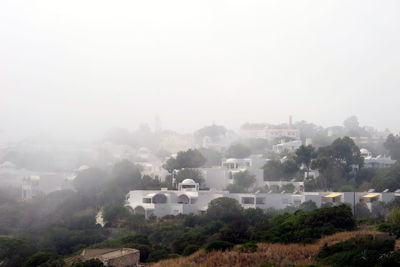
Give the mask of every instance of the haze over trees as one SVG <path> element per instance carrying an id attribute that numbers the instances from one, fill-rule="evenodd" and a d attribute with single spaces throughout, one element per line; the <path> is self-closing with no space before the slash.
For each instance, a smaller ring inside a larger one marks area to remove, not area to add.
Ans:
<path id="1" fill-rule="evenodd" d="M 399 161 L 400 159 L 400 136 L 398 135 L 396 135 L 390 134 L 387 138 L 384 144 L 384 146 L 389 152 L 392 159 Z"/>
<path id="2" fill-rule="evenodd" d="M 198 168 L 202 166 L 206 163 L 206 158 L 202 155 L 200 151 L 196 149 L 192 150 L 193 149 L 188 149 L 190 150 L 178 152 L 177 156 L 175 157 L 170 157 L 163 166 L 165 169 L 171 173 L 175 170 L 179 170 L 185 168 Z"/>
<path id="3" fill-rule="evenodd" d="M 237 143 L 238 144 L 233 144 L 229 147 L 225 153 L 225 156 L 228 158 L 233 158 L 242 159 L 247 157 L 250 156 L 251 152 L 251 150 L 243 144 Z"/>
<path id="4" fill-rule="evenodd" d="M 213 142 L 217 142 L 226 134 L 228 130 L 223 126 L 212 124 L 214 125 L 206 126 L 194 132 L 194 136 L 197 141 L 198 142 L 202 142 L 204 137 L 209 137 Z"/>

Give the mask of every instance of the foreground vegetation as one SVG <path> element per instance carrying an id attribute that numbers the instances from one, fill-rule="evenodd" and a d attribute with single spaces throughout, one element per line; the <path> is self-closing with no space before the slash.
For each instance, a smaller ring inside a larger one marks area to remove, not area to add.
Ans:
<path id="1" fill-rule="evenodd" d="M 18 215 L 26 220 L 30 218 L 31 222 L 25 222 L 26 229 L 16 229 L 14 225 L 7 223 L 9 233 L 7 237 L 0 238 L 0 258 L 3 266 L 64 266 L 63 260 L 67 257 L 78 253 L 84 248 L 112 248 L 128 247 L 140 250 L 142 262 L 155 262 L 165 259 L 191 255 L 208 258 L 222 251 L 233 257 L 232 262 L 243 261 L 243 256 L 251 262 L 254 257 L 260 257 L 260 261 L 268 262 L 282 254 L 270 252 L 270 248 L 279 248 L 280 252 L 294 253 L 290 256 L 286 255 L 282 258 L 290 259 L 299 253 L 310 260 L 297 260 L 289 261 L 295 263 L 311 263 L 322 245 L 319 238 L 341 232 L 345 237 L 347 232 L 356 230 L 356 221 L 349 206 L 345 205 L 316 209 L 315 203 L 307 202 L 302 204 L 299 209 L 290 208 L 280 211 L 275 210 L 243 209 L 236 200 L 229 198 L 219 198 L 210 202 L 207 213 L 202 215 L 190 215 L 168 216 L 160 219 L 154 218 L 147 220 L 142 215 L 134 215 L 118 204 L 109 205 L 103 210 L 107 228 L 96 225 L 89 205 L 71 216 L 65 213 L 68 206 L 83 200 L 73 198 L 74 195 L 64 192 L 65 197 L 57 209 L 47 209 L 54 204 L 54 199 L 50 198 L 40 204 L 39 214 L 15 214 L 15 222 L 20 223 Z M 397 235 L 399 227 L 398 201 L 394 201 L 387 206 L 392 207 L 390 215 L 385 222 L 374 219 L 362 219 L 363 223 L 368 223 L 381 230 Z M 269 251 L 266 256 L 256 256 L 259 251 Z M 40 214 L 52 215 L 45 220 Z M 271 262 L 286 262 L 277 258 Z M 38 217 L 43 224 L 38 224 Z M 4 212 L 0 217 L 5 218 Z"/>
<path id="2" fill-rule="evenodd" d="M 38 229 L 31 229 L 20 233 L 14 237 L 0 238 L 0 245 L 1 257 L 4 266 L 35 266 L 28 264 L 39 257 L 41 262 L 53 266 L 59 266 L 59 261 L 65 256 L 70 255 L 86 247 L 98 248 L 109 247 L 127 247 L 140 249 L 142 262 L 158 261 L 162 259 L 176 257 L 180 255 L 188 255 L 202 248 L 206 248 L 210 251 L 229 249 L 235 245 L 252 242 L 310 243 L 322 236 L 337 232 L 353 230 L 356 226 L 350 208 L 346 205 L 319 209 L 307 212 L 299 210 L 292 214 L 287 213 L 279 214 L 272 210 L 267 212 L 257 209 L 251 209 L 243 210 L 237 201 L 229 198 L 219 198 L 210 203 L 208 211 L 206 215 L 172 216 L 159 219 L 146 220 L 142 217 L 123 212 L 108 222 L 110 227 L 114 224 L 120 224 L 119 230 L 105 229 L 98 227 L 84 216 L 79 220 L 75 218 L 69 222 L 69 226 L 54 225 Z"/>
<path id="3" fill-rule="evenodd" d="M 240 249 L 241 246 L 237 246 L 233 249 L 229 251 L 215 251 L 208 254 L 205 250 L 201 250 L 189 256 L 173 259 L 164 260 L 150 265 L 153 267 L 165 267 L 218 266 L 261 266 L 261 264 L 270 263 L 264 266 L 280 266 L 307 265 L 316 264 L 319 253 L 324 247 L 333 245 L 357 236 L 378 235 L 382 233 L 369 230 L 356 230 L 358 231 L 342 232 L 324 237 L 311 244 L 293 244 L 271 243 L 258 243 L 256 252 L 242 252 Z"/>

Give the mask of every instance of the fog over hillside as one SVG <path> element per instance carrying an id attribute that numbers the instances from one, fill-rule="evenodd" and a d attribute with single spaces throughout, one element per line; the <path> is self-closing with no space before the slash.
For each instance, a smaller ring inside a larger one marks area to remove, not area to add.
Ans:
<path id="1" fill-rule="evenodd" d="M 200 0 L 0 0 L 0 267 L 202 266 L 206 267 L 351 266 L 400 267 L 400 0 Z"/>
<path id="2" fill-rule="evenodd" d="M 152 124 L 157 114 L 162 119 L 163 127 L 181 132 L 190 132 L 213 122 L 237 130 L 244 122 L 264 122 L 279 123 L 286 120 L 290 113 L 297 120 L 311 121 L 323 126 L 338 125 L 348 116 L 357 115 L 363 125 L 369 125 L 398 132 L 400 119 L 397 104 L 399 98 L 400 26 L 400 2 L 393 0 L 379 2 L 367 0 L 345 1 L 224 1 L 87 1 L 0 1 L 0 133 L 3 139 L 13 140 L 41 133 L 49 133 L 60 136 L 89 139 L 102 136 L 109 127 L 123 127 L 134 130 L 143 122 Z"/>

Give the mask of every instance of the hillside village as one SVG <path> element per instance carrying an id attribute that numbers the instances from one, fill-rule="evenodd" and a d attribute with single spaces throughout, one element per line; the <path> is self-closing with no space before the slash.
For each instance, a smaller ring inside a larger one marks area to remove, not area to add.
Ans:
<path id="1" fill-rule="evenodd" d="M 100 142 L 73 146 L 56 143 L 45 143 L 35 139 L 16 144 L 1 145 L 0 183 L 3 191 L 0 220 L 0 234 L 8 238 L 21 236 L 26 240 L 31 239 L 19 229 L 24 227 L 37 234 L 45 230 L 46 240 L 36 240 L 41 248 L 51 248 L 52 254 L 45 257 L 48 261 L 63 262 L 62 258 L 83 249 L 107 249 L 89 253 L 107 253 L 113 249 L 136 249 L 140 254 L 140 261 L 155 261 L 170 257 L 173 250 L 177 254 L 189 255 L 189 249 L 195 251 L 200 248 L 195 241 L 192 247 L 172 248 L 164 245 L 158 248 L 152 244 L 155 240 L 140 239 L 140 233 L 150 233 L 169 221 L 178 225 L 189 223 L 191 216 L 203 216 L 212 223 L 209 208 L 215 205 L 235 205 L 236 215 L 248 219 L 252 212 L 259 214 L 253 219 L 260 220 L 284 213 L 290 214 L 298 210 L 310 211 L 348 205 L 351 217 L 385 221 L 400 199 L 400 175 L 398 161 L 400 157 L 400 137 L 359 125 L 356 116 L 346 119 L 343 126 L 324 128 L 303 121 L 293 122 L 290 116 L 289 123 L 280 125 L 258 124 L 244 124 L 238 134 L 219 125 L 207 126 L 190 135 L 181 135 L 155 127 L 155 131 L 145 126 L 135 132 L 119 129 L 112 130 Z M 105 256 L 86 257 L 69 257 L 65 262 L 73 265 L 77 261 L 98 259 L 106 264 Z M 68 243 L 53 244 L 52 239 L 56 240 L 65 234 L 70 235 Z M 70 236 L 79 233 L 89 239 L 75 242 Z M 245 242 L 249 237 L 229 240 L 234 243 Z M 23 214 L 15 214 L 18 205 L 25 210 Z M 127 256 L 138 264 L 138 258 Z M 120 231 L 131 232 L 128 236 Z"/>

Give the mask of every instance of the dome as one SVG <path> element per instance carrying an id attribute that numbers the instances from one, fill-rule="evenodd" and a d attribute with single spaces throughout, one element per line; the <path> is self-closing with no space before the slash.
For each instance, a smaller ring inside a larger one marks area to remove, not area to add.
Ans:
<path id="1" fill-rule="evenodd" d="M 360 153 L 365 154 L 369 154 L 369 151 L 367 149 L 363 148 L 361 148 L 360 151 Z"/>
<path id="2" fill-rule="evenodd" d="M 90 167 L 86 165 L 83 165 L 79 167 L 78 170 L 79 171 L 83 171 L 89 169 Z"/>
<path id="3" fill-rule="evenodd" d="M 239 160 L 232 158 L 227 159 L 225 162 L 228 163 L 237 163 L 238 161 Z"/>
<path id="4" fill-rule="evenodd" d="M 15 164 L 13 164 L 13 163 L 9 161 L 7 161 L 3 162 L 0 166 L 0 168 L 7 168 L 11 169 L 15 168 Z"/>
<path id="5" fill-rule="evenodd" d="M 192 179 L 186 179 L 184 180 L 183 180 L 181 184 L 184 185 L 194 185 L 197 183 Z"/>

